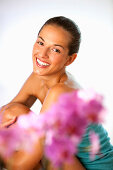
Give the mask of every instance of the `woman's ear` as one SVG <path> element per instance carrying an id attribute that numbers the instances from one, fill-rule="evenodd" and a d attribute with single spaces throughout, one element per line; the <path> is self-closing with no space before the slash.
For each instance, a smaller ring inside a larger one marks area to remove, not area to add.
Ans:
<path id="1" fill-rule="evenodd" d="M 65 64 L 65 66 L 67 66 L 71 64 L 76 58 L 77 57 L 77 53 L 73 53 L 72 55 L 68 56 L 68 58 Z"/>

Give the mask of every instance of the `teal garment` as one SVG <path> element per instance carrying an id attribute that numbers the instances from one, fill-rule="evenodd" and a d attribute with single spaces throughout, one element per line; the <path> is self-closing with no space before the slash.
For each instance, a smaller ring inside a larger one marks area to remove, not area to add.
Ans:
<path id="1" fill-rule="evenodd" d="M 110 138 L 108 137 L 108 133 L 106 131 L 103 127 L 102 125 L 98 124 L 91 124 L 93 125 L 89 125 L 83 138 L 80 144 L 79 143 L 78 151 L 77 155 L 76 155 L 80 161 L 84 166 L 87 170 L 113 170 L 113 147 L 110 143 Z M 96 155 L 94 160 L 91 160 L 90 157 L 90 152 L 88 150 L 91 145 L 90 146 L 89 133 L 90 131 L 94 131 L 95 132 L 99 135 L 100 141 L 100 150 L 98 154 Z"/>

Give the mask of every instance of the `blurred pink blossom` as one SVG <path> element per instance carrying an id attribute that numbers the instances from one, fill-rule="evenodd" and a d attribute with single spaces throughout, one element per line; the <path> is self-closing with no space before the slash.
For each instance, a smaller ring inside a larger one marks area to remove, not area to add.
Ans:
<path id="1" fill-rule="evenodd" d="M 75 146 L 74 142 L 73 142 L 67 138 L 65 137 L 55 138 L 57 137 L 52 137 L 52 143 L 48 144 L 45 145 L 45 157 L 46 155 L 48 159 L 52 162 L 54 166 L 61 166 L 63 162 L 67 162 L 71 163 L 72 161 L 72 155 L 74 155 L 75 151 Z"/>
<path id="2" fill-rule="evenodd" d="M 60 96 L 59 101 L 51 107 L 51 108 L 47 113 L 46 111 L 45 118 L 47 127 L 46 136 L 45 150 L 46 154 L 51 160 L 51 161 L 55 162 L 56 159 L 59 160 L 57 158 L 53 157 L 53 152 L 48 152 L 51 151 L 51 146 L 56 153 L 57 147 L 57 145 L 54 145 L 54 142 L 53 137 L 59 141 L 59 145 L 58 146 L 60 145 L 60 140 L 61 138 L 66 139 L 64 138 L 68 137 L 68 142 L 72 142 L 72 138 L 74 142 L 74 153 L 76 154 L 78 144 L 79 144 L 82 138 L 82 137 L 86 130 L 86 127 L 91 123 L 101 123 L 103 119 L 100 119 L 105 111 L 105 109 L 103 105 L 103 97 L 98 94 L 94 93 L 94 91 L 81 90 L 70 93 L 66 93 Z M 93 157 L 96 152 L 98 145 L 99 148 L 99 144 L 91 148 L 91 152 Z M 100 143 L 99 142 L 99 140 L 94 134 L 90 136 L 92 137 L 90 138 L 94 138 L 96 142 L 96 144 Z M 48 146 L 48 142 L 49 140 L 50 144 Z M 61 148 L 62 146 L 62 141 L 61 143 Z M 60 159 L 60 163 L 61 161 L 63 159 Z"/>
<path id="3" fill-rule="evenodd" d="M 77 94 L 78 94 L 78 98 L 81 98 L 83 100 L 84 104 L 84 113 L 87 118 L 87 119 L 89 122 L 90 123 L 99 123 L 103 122 L 106 111 L 106 108 L 104 107 L 103 100 L 103 96 L 97 93 L 92 89 L 88 89 L 84 90 L 79 90 Z"/>
<path id="4" fill-rule="evenodd" d="M 7 157 L 11 156 L 14 151 L 21 149 L 23 149 L 27 151 L 31 151 L 30 147 L 29 147 L 32 143 L 33 145 L 33 135 L 34 137 L 35 139 L 36 137 L 36 133 L 35 136 L 33 134 L 33 133 L 29 135 L 29 133 L 27 133 L 22 129 L 16 126 L 15 127 L 9 128 L 5 129 L 7 128 L 4 128 L 0 129 L 0 155 L 3 155 L 3 157 Z"/>
<path id="5" fill-rule="evenodd" d="M 27 115 L 23 115 L 18 118 L 16 128 L 9 128 L 6 130 L 4 129 L 0 130 L 0 143 L 1 145 L 0 150 L 3 145 L 3 149 L 0 152 L 1 155 L 5 150 L 8 156 L 15 150 L 13 149 L 21 147 L 23 149 L 25 145 L 32 147 L 35 141 L 41 136 L 45 136 L 45 142 L 44 146 L 45 152 L 46 157 L 55 165 L 60 165 L 65 161 L 69 162 L 72 160 L 72 156 L 77 153 L 77 149 L 78 145 L 81 141 L 83 136 L 86 131 L 87 126 L 91 123 L 101 123 L 103 119 L 102 118 L 106 110 L 103 104 L 103 97 L 91 90 L 78 90 L 68 93 L 62 94 L 59 98 L 58 102 L 53 104 L 49 110 L 42 114 L 37 115 L 31 112 Z M 91 133 L 90 136 L 92 146 L 91 147 L 91 160 L 98 151 L 99 147 L 99 139 L 95 133 Z"/>

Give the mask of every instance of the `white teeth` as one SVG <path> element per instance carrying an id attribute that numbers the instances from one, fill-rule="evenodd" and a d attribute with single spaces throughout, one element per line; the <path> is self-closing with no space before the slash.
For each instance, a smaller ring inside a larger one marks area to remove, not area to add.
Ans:
<path id="1" fill-rule="evenodd" d="M 38 59 L 37 58 L 37 62 L 41 65 L 44 66 L 48 66 L 49 64 L 43 62 Z"/>

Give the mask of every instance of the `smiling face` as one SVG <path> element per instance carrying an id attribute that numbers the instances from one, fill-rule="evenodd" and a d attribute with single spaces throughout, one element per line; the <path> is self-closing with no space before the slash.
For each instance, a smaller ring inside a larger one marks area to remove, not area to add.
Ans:
<path id="1" fill-rule="evenodd" d="M 69 53 L 68 45 L 71 39 L 70 33 L 69 33 L 61 27 L 56 25 L 45 25 L 41 31 L 40 32 L 34 45 L 33 50 L 32 56 L 33 62 L 33 72 L 37 73 L 39 75 L 44 76 L 56 74 L 62 71 L 63 70 L 65 70 L 66 63 L 68 59 L 68 51 Z"/>

